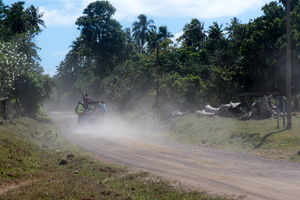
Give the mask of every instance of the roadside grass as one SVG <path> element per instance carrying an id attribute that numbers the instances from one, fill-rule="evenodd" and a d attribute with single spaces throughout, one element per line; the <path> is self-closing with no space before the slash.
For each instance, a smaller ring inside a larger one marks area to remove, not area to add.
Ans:
<path id="1" fill-rule="evenodd" d="M 163 180 L 159 177 L 155 177 L 146 172 L 136 171 L 124 166 L 106 162 L 96 159 L 93 155 L 82 150 L 78 147 L 70 143 L 63 137 L 57 124 L 52 122 L 44 123 L 38 122 L 28 118 L 13 119 L 13 122 L 0 125 L 0 199 L 195 199 L 199 200 L 204 199 L 233 199 L 233 197 L 228 197 L 216 196 L 209 194 L 205 191 L 201 192 L 187 189 L 182 186 L 174 186 L 174 183 Z M 234 197 L 236 199 L 240 197 Z"/>
<path id="2" fill-rule="evenodd" d="M 218 117 L 210 117 L 204 116 L 200 117 L 195 114 L 191 113 L 171 118 L 162 122 L 158 118 L 146 113 L 123 113 L 123 118 L 125 118 L 132 123 L 143 129 L 155 127 L 159 127 L 159 133 L 172 140 L 193 145 L 197 145 L 225 150 L 250 153 L 256 155 L 273 159 L 289 161 L 300 163 L 300 118 L 294 117 L 292 119 L 292 129 L 287 129 L 283 128 L 282 119 L 280 121 L 280 127 L 277 128 L 277 119 L 253 120 L 242 121 L 236 118 Z"/>
<path id="3" fill-rule="evenodd" d="M 179 116 L 168 121 L 170 129 L 172 133 L 166 136 L 172 139 L 181 142 L 195 145 L 199 145 L 208 147 L 241 152 L 245 152 L 269 158 L 296 162 L 300 162 L 300 156 L 298 153 L 300 150 L 300 118 L 293 118 L 292 120 L 293 124 L 292 129 L 286 129 L 282 128 L 282 124 L 280 124 L 281 127 L 277 128 L 277 119 L 254 120 L 242 121 L 235 118 L 215 117 L 217 118 L 209 117 L 199 117 L 193 114 L 187 114 L 189 115 Z"/>

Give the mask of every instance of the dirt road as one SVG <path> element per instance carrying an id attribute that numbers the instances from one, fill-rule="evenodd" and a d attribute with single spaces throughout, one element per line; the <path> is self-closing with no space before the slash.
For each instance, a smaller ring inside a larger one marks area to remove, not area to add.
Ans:
<path id="1" fill-rule="evenodd" d="M 181 183 L 195 189 L 206 190 L 212 193 L 240 196 L 242 196 L 246 199 L 293 200 L 300 200 L 300 165 L 286 162 L 272 160 L 245 154 L 232 152 L 222 151 L 196 146 L 182 144 L 167 140 L 149 133 L 145 130 L 137 130 L 116 117 L 111 117 L 107 116 L 104 123 L 100 127 L 89 126 L 78 127 L 75 114 L 58 113 L 54 112 L 49 114 L 61 125 L 63 133 L 67 139 L 83 148 L 96 154 L 100 157 L 107 159 L 155 174 L 171 180 L 176 180 Z"/>

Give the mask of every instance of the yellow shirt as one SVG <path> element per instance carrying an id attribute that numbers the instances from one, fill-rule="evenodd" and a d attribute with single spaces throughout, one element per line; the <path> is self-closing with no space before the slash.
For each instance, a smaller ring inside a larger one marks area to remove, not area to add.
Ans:
<path id="1" fill-rule="evenodd" d="M 82 104 L 80 104 L 78 105 L 77 114 L 82 114 L 83 112 L 83 108 Z"/>

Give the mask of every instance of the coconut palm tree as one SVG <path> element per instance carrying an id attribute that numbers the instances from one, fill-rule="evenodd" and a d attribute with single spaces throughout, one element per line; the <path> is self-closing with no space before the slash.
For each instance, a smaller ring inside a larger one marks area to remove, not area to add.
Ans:
<path id="1" fill-rule="evenodd" d="M 28 20 L 27 18 L 28 21 L 31 25 L 31 29 L 35 30 L 40 31 L 40 29 L 39 25 L 44 26 L 42 27 L 46 27 L 45 23 L 41 18 L 43 17 L 44 13 L 45 12 L 39 12 L 39 7 L 37 7 L 37 8 L 32 5 L 26 9 L 25 12 L 27 16 Z"/>
<path id="2" fill-rule="evenodd" d="M 234 37 L 236 30 L 241 23 L 241 22 L 238 18 L 234 17 L 233 19 L 232 17 L 230 24 L 228 23 L 226 23 L 227 26 L 225 27 L 225 31 L 227 31 L 227 35 L 228 39 L 232 40 L 233 38 L 234 40 Z"/>
<path id="3" fill-rule="evenodd" d="M 216 51 L 214 50 L 222 49 L 223 46 L 224 48 L 225 36 L 224 38 L 224 33 L 222 29 L 223 24 L 219 25 L 217 22 L 213 22 L 213 25 L 209 26 L 208 35 L 207 45 L 207 49 L 212 52 Z"/>
<path id="4" fill-rule="evenodd" d="M 172 33 L 168 31 L 167 26 L 161 26 L 160 25 L 158 34 L 160 39 L 163 40 L 167 38 L 170 38 L 175 36 L 171 34 Z"/>
<path id="5" fill-rule="evenodd" d="M 19 2 L 12 4 L 9 8 L 6 13 L 6 17 L 4 20 L 5 27 L 13 34 L 17 33 L 19 34 L 27 32 L 30 28 L 30 25 L 26 19 L 26 16 L 23 10 L 25 2 Z"/>
<path id="6" fill-rule="evenodd" d="M 140 52 L 142 55 L 143 51 L 144 45 L 148 36 L 149 36 L 149 31 L 154 28 L 154 25 L 151 25 L 155 22 L 152 19 L 148 20 L 147 21 L 147 17 L 143 14 L 140 14 L 138 17 L 138 21 L 136 21 L 133 23 L 133 27 L 132 29 L 133 33 L 133 37 L 139 40 L 140 40 Z"/>
<path id="7" fill-rule="evenodd" d="M 41 31 L 40 30 L 39 24 L 45 27 L 45 22 L 41 19 L 44 13 L 39 13 L 39 10 L 33 6 L 31 6 L 25 10 L 24 7 L 25 2 L 18 2 L 13 4 L 4 12 L 6 12 L 6 16 L 3 21 L 5 28 L 10 31 L 11 34 L 20 34 L 28 32 L 33 30 L 37 32 Z"/>
<path id="8" fill-rule="evenodd" d="M 157 101 L 159 98 L 159 45 L 166 39 L 173 37 L 173 36 L 168 30 L 166 26 L 160 26 L 158 32 L 156 32 L 156 27 L 154 26 L 152 30 L 151 30 L 147 39 L 148 41 L 148 45 L 149 51 L 154 50 L 156 50 L 156 67 L 157 85 L 156 89 L 157 91 Z"/>
<path id="9" fill-rule="evenodd" d="M 160 26 L 158 30 L 158 33 L 156 27 L 155 27 L 149 32 L 147 39 L 148 45 L 148 50 L 151 51 L 152 49 L 156 49 L 158 44 L 160 44 L 166 39 L 174 37 L 174 35 L 170 34 L 172 33 L 168 31 L 167 26 Z"/>
<path id="10" fill-rule="evenodd" d="M 188 46 L 192 46 L 196 48 L 200 48 L 205 40 L 206 38 L 206 36 L 204 30 L 204 23 L 203 23 L 196 19 L 192 19 L 191 23 L 190 24 L 186 24 L 183 29 L 184 33 L 183 34 L 179 39 L 179 40 L 183 40 Z"/>

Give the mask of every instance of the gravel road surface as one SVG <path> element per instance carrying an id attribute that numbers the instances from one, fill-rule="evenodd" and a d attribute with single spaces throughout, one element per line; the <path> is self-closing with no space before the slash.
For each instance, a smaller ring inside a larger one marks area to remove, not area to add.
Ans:
<path id="1" fill-rule="evenodd" d="M 232 195 L 246 199 L 252 199 L 257 200 L 261 199 L 276 200 L 300 200 L 300 164 L 272 160 L 242 153 L 223 151 L 197 146 L 183 144 L 168 140 L 151 133 L 147 130 L 138 130 L 129 124 L 115 116 L 107 116 L 104 122 L 97 126 L 88 125 L 84 126 L 78 126 L 77 121 L 77 115 L 59 112 L 50 112 L 50 116 L 59 123 L 65 137 L 73 143 L 77 144 L 84 149 L 94 153 L 101 158 L 130 166 L 139 170 L 148 171 L 155 175 L 163 177 L 168 180 L 174 180 L 184 185 L 189 188 L 200 190 L 206 190 L 213 194 L 226 195 Z"/>

